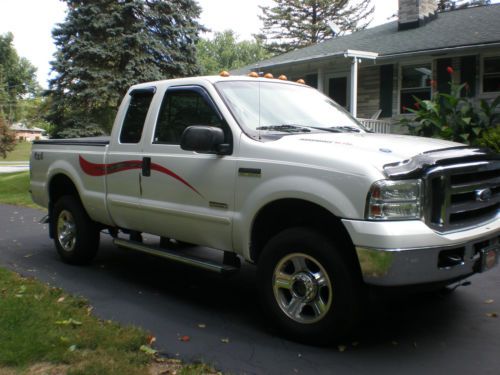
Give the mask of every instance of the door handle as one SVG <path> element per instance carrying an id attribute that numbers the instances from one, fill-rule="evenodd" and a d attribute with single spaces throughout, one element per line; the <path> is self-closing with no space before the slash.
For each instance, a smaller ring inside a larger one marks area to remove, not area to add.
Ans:
<path id="1" fill-rule="evenodd" d="M 151 174 L 151 157 L 143 157 L 142 164 L 142 176 L 147 177 L 149 177 Z"/>

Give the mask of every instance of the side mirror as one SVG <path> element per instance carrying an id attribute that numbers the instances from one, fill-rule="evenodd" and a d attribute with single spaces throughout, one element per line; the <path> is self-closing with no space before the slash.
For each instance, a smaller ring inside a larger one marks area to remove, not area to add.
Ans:
<path id="1" fill-rule="evenodd" d="M 182 150 L 193 151 L 201 153 L 211 153 L 224 155 L 230 153 L 230 145 L 224 143 L 224 133 L 222 129 L 216 127 L 204 126 L 189 126 L 182 133 L 180 145 Z"/>

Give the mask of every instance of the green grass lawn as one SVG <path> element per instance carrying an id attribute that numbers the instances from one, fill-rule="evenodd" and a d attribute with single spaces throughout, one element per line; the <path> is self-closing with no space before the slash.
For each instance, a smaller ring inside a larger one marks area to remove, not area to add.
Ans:
<path id="1" fill-rule="evenodd" d="M 91 313 L 92 309 L 84 300 L 66 295 L 62 290 L 46 286 L 32 279 L 23 278 L 0 267 L 0 375 L 35 374 L 65 374 L 74 375 L 93 374 L 97 375 L 158 374 L 219 374 L 206 365 L 185 365 L 174 359 L 157 358 L 154 350 L 146 345 L 151 341 L 143 330 L 133 327 L 123 327 L 116 323 L 98 320 Z M 32 202 L 29 192 L 29 172 L 0 174 L 0 203 L 40 208 Z"/>
<path id="2" fill-rule="evenodd" d="M 36 208 L 41 208 L 32 201 L 29 191 L 29 172 L 25 172 L 18 172 L 14 173 L 0 174 L 0 203 L 10 204 Z"/>
<path id="3" fill-rule="evenodd" d="M 31 150 L 32 144 L 29 142 L 20 142 L 18 143 L 17 143 L 15 148 L 12 152 L 8 153 L 6 159 L 2 159 L 0 155 L 0 162 L 21 161 L 29 161 Z"/>

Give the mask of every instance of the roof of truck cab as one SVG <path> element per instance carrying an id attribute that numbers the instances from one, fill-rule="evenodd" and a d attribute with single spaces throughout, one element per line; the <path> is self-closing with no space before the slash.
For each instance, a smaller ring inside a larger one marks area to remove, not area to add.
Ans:
<path id="1" fill-rule="evenodd" d="M 130 91 L 136 89 L 142 89 L 152 87 L 160 87 L 165 85 L 169 86 L 176 85 L 188 85 L 204 83 L 209 83 L 213 84 L 221 82 L 235 81 L 264 82 L 268 82 L 285 83 L 297 85 L 301 85 L 302 84 L 286 80 L 281 80 L 277 78 L 266 78 L 260 77 L 256 78 L 245 75 L 237 75 L 226 77 L 218 75 L 213 75 L 211 76 L 206 76 L 192 77 L 180 78 L 156 81 L 142 83 L 131 86 Z"/>

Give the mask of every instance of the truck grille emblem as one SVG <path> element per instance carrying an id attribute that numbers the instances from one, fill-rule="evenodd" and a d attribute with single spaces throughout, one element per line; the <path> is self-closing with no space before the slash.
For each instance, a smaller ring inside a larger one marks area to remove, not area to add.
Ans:
<path id="1" fill-rule="evenodd" d="M 489 188 L 485 188 L 487 189 L 479 189 L 475 191 L 476 202 L 477 201 L 482 202 L 489 201 L 492 197 L 492 190 Z"/>

